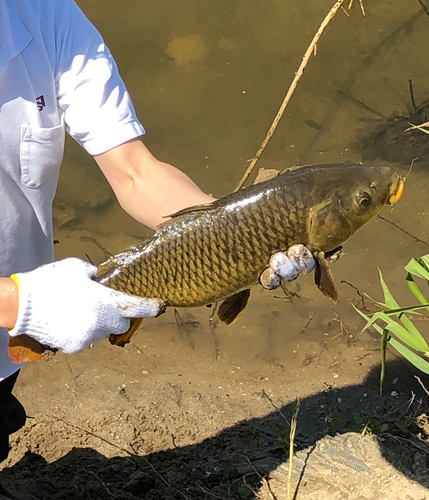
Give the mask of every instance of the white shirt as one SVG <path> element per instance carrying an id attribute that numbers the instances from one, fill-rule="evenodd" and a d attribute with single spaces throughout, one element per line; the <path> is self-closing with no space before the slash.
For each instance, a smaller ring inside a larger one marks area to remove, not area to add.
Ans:
<path id="1" fill-rule="evenodd" d="M 65 130 L 92 155 L 99 154 L 144 133 L 144 129 L 137 119 L 129 96 L 112 57 L 98 32 L 72 0 L 0 0 L 0 276 L 8 276 L 13 273 L 28 271 L 53 260 L 52 202 L 55 194 L 60 166 L 63 156 Z M 8 333 L 0 328 L 0 381 L 13 373 L 21 366 L 12 363 L 7 354 Z"/>

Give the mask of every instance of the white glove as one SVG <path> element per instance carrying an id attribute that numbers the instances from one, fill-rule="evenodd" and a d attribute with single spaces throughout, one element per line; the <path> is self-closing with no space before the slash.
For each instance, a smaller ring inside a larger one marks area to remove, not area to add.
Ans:
<path id="1" fill-rule="evenodd" d="M 260 277 L 260 282 L 263 287 L 267 289 L 275 289 L 279 287 L 282 281 L 294 281 L 301 273 L 310 272 L 315 268 L 316 262 L 310 251 L 303 244 L 297 244 L 292 246 L 285 252 L 277 252 L 271 257 L 268 268 L 263 271 Z"/>
<path id="2" fill-rule="evenodd" d="M 96 341 L 103 339 L 110 334 L 120 334 L 126 332 L 130 325 L 130 318 L 154 317 L 165 311 L 165 303 L 159 299 L 146 299 L 115 291 L 94 281 L 96 270 L 94 266 L 75 258 L 70 258 L 42 266 L 30 272 L 13 275 L 19 289 L 19 308 L 16 326 L 8 333 L 12 336 L 26 334 L 41 343 L 69 354 L 81 351 Z"/>

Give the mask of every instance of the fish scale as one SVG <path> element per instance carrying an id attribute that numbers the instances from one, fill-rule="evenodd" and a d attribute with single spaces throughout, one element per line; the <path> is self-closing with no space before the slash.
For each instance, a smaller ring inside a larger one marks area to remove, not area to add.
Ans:
<path id="1" fill-rule="evenodd" d="M 381 209 L 397 187 L 399 176 L 386 167 L 337 164 L 306 166 L 283 173 L 274 178 L 229 195 L 206 206 L 192 207 L 175 215 L 147 240 L 111 258 L 99 267 L 96 280 L 109 287 L 148 298 L 153 297 L 163 299 L 167 305 L 178 307 L 194 307 L 221 300 L 256 284 L 260 274 L 267 266 L 270 258 L 276 251 L 286 251 L 292 244 L 303 243 L 313 252 L 327 252 L 344 243 L 344 234 L 350 236 Z M 354 198 L 360 189 L 371 190 L 370 185 L 375 182 L 379 185 L 372 195 L 372 206 L 364 212 L 345 213 L 341 207 L 342 199 Z M 329 233 L 327 228 L 328 224 L 333 224 Z M 335 235 L 341 233 L 341 242 Z"/>

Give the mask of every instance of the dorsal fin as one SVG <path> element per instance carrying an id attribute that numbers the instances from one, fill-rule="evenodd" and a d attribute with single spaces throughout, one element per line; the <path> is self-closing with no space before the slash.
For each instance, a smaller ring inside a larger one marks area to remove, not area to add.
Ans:
<path id="1" fill-rule="evenodd" d="M 332 166 L 332 164 L 321 164 L 313 165 L 315 164 L 312 164 L 308 165 L 293 165 L 287 168 L 280 172 L 280 174 L 283 174 L 302 169 L 313 168 L 315 168 L 320 169 L 324 167 L 328 167 L 328 168 Z M 353 164 L 353 163 L 349 161 L 346 161 L 338 163 L 335 165 L 339 167 L 343 166 L 345 167 L 354 165 Z"/>
<path id="2" fill-rule="evenodd" d="M 171 224 L 172 223 L 180 220 L 182 221 L 187 219 L 197 213 L 204 211 L 209 212 L 209 211 L 217 209 L 220 205 L 216 199 L 215 201 L 208 203 L 187 207 L 174 213 L 170 215 L 164 216 L 168 219 L 157 226 L 157 230 Z"/>
<path id="3" fill-rule="evenodd" d="M 293 171 L 298 170 L 302 168 L 309 166 L 307 165 L 300 165 L 296 166 L 292 166 L 288 167 L 282 171 L 281 170 L 280 174 L 284 174 Z"/>
<path id="4" fill-rule="evenodd" d="M 187 207 L 165 217 L 173 218 L 187 214 L 197 212 L 208 209 L 212 208 L 216 208 L 216 201 L 197 205 Z"/>

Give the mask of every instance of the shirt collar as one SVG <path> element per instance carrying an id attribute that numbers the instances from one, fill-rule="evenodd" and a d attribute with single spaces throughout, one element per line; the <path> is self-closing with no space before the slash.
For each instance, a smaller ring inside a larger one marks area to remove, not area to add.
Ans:
<path id="1" fill-rule="evenodd" d="M 0 75 L 2 75 L 6 69 L 9 61 L 18 55 L 28 44 L 32 40 L 32 36 L 19 19 L 6 2 L 5 0 L 0 0 Z"/>

